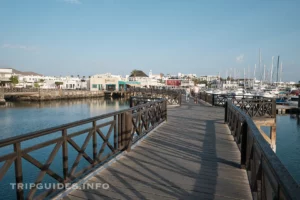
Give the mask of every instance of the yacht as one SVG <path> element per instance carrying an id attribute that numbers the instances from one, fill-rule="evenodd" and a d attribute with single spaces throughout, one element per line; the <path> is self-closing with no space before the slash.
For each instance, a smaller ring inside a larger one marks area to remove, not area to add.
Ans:
<path id="1" fill-rule="evenodd" d="M 253 94 L 249 92 L 248 92 L 242 88 L 238 88 L 238 89 L 232 92 L 232 95 L 236 96 L 240 96 L 240 98 L 253 98 Z"/>

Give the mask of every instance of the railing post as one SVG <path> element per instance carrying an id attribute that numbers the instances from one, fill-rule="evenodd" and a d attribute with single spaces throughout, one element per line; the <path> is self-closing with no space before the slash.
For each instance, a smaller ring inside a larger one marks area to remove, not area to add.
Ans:
<path id="1" fill-rule="evenodd" d="M 214 103 L 215 98 L 215 94 L 212 94 L 212 106 L 216 105 Z"/>
<path id="2" fill-rule="evenodd" d="M 276 99 L 272 99 L 272 117 L 275 118 L 276 118 Z"/>
<path id="3" fill-rule="evenodd" d="M 226 100 L 225 105 L 225 113 L 224 122 L 227 123 L 228 121 L 228 115 L 227 117 L 228 113 L 228 103 Z"/>
<path id="4" fill-rule="evenodd" d="M 94 165 L 97 161 L 97 137 L 96 130 L 97 132 L 96 127 L 96 121 L 94 121 L 92 122 L 93 130 L 93 157 Z"/>
<path id="5" fill-rule="evenodd" d="M 274 152 L 276 152 L 276 121 L 270 128 L 270 135 L 271 143 L 271 147 Z"/>
<path id="6" fill-rule="evenodd" d="M 67 129 L 65 129 L 63 130 L 62 131 L 63 142 L 62 147 L 62 152 L 63 156 L 62 154 L 63 170 L 63 175 L 65 183 L 67 181 L 68 171 L 68 150 L 67 133 Z"/>
<path id="7" fill-rule="evenodd" d="M 117 132 L 117 117 L 118 116 L 114 115 L 114 123 L 115 121 L 114 128 L 114 150 L 117 151 L 118 146 L 117 145 L 117 141 L 118 143 L 117 139 L 118 141 Z"/>
<path id="8" fill-rule="evenodd" d="M 126 151 L 130 152 L 129 151 L 131 150 L 132 140 L 131 136 L 132 132 L 132 113 L 129 111 L 125 113 L 125 125 L 124 129 L 125 128 L 123 133 L 125 137 L 124 136 L 126 143 Z"/>
<path id="9" fill-rule="evenodd" d="M 242 169 L 246 169 L 247 149 L 247 143 L 248 131 L 247 133 L 248 129 L 248 126 L 246 122 L 243 122 L 242 128 L 241 129 L 241 133 L 240 133 L 242 137 L 241 146 L 241 167 Z"/>
<path id="10" fill-rule="evenodd" d="M 20 200 L 24 199 L 24 191 L 22 186 L 23 182 L 22 165 L 22 159 L 21 148 L 21 144 L 19 142 L 14 144 L 14 152 L 16 152 L 17 156 L 15 160 L 15 173 L 16 185 L 17 199 Z M 19 187 L 20 186 L 22 187 Z"/>
<path id="11" fill-rule="evenodd" d="M 118 150 L 121 150 L 123 148 L 122 143 L 122 114 L 118 114 L 117 118 L 118 124 Z"/>
<path id="12" fill-rule="evenodd" d="M 300 95 L 297 97 L 299 97 L 298 100 L 298 108 L 300 108 Z"/>

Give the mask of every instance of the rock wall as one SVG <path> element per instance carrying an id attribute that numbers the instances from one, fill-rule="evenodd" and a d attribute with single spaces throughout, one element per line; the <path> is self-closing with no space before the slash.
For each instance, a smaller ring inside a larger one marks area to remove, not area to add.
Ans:
<path id="1" fill-rule="evenodd" d="M 104 92 L 102 91 L 82 91 L 62 90 L 40 90 L 38 94 L 22 96 L 18 96 L 16 99 L 16 100 L 27 101 L 38 101 L 57 100 L 72 99 L 87 98 L 104 97 Z"/>

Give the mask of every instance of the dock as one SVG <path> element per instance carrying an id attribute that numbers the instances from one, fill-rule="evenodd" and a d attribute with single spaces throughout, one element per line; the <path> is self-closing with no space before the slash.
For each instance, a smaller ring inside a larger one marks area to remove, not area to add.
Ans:
<path id="1" fill-rule="evenodd" d="M 196 104 L 190 101 L 189 103 L 184 103 L 179 107 L 168 108 L 168 116 L 167 123 L 163 123 L 138 144 L 129 152 L 100 172 L 88 179 L 85 183 L 108 183 L 110 187 L 106 190 L 102 189 L 92 190 L 93 189 L 74 190 L 66 194 L 61 198 L 78 200 L 83 199 L 192 199 L 252 199 L 252 196 L 246 170 L 241 169 L 240 162 L 241 154 L 228 127 L 224 122 L 224 109 L 219 107 L 212 107 Z"/>
<path id="2" fill-rule="evenodd" d="M 300 108 L 299 108 L 296 106 L 280 105 L 276 105 L 276 113 L 280 115 L 283 114 L 299 114 L 300 112 Z"/>

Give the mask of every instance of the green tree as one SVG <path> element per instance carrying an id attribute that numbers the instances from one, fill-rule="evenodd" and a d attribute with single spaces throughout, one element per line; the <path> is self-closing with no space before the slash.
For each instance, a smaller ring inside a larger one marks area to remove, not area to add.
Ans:
<path id="1" fill-rule="evenodd" d="M 131 75 L 134 76 L 134 80 L 136 80 L 136 75 L 138 71 L 139 70 L 134 69 L 133 71 L 132 69 Z"/>
<path id="2" fill-rule="evenodd" d="M 39 82 L 42 83 L 46 80 L 43 79 L 40 79 Z"/>
<path id="3" fill-rule="evenodd" d="M 192 81 L 193 81 L 195 86 L 199 84 L 203 84 L 207 85 L 208 84 L 207 81 L 202 81 L 198 78 L 193 78 Z"/>
<path id="4" fill-rule="evenodd" d="M 14 86 L 19 83 L 18 76 L 11 76 L 10 79 L 9 79 Z"/>
<path id="5" fill-rule="evenodd" d="M 35 81 L 34 86 L 35 88 L 39 88 L 41 86 L 36 82 Z"/>
<path id="6" fill-rule="evenodd" d="M 160 73 L 160 80 L 161 78 L 160 82 L 162 83 L 162 79 L 164 75 L 163 73 Z"/>
<path id="7" fill-rule="evenodd" d="M 55 84 L 58 88 L 60 85 L 63 85 L 63 82 L 55 82 Z"/>

